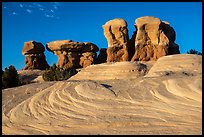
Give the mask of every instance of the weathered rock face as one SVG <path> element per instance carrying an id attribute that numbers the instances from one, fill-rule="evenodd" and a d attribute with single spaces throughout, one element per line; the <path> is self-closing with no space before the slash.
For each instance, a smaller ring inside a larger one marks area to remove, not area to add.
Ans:
<path id="1" fill-rule="evenodd" d="M 57 40 L 59 41 L 55 41 L 47 43 L 46 46 L 47 50 L 52 52 L 56 55 L 58 56 L 58 64 L 60 67 L 64 67 L 68 68 L 74 66 L 72 67 L 78 68 L 85 67 L 94 63 L 95 59 L 96 52 L 99 50 L 97 46 L 95 44 L 88 42 L 75 42 L 71 40 Z"/>
<path id="2" fill-rule="evenodd" d="M 104 30 L 104 34 L 106 38 L 108 43 L 107 56 L 107 62 L 113 62 L 128 61 L 128 43 L 129 39 L 127 25 L 126 21 L 122 19 L 117 18 L 112 20 L 111 20 L 107 22 L 102 26 Z"/>
<path id="3" fill-rule="evenodd" d="M 24 61 L 26 65 L 23 69 L 24 70 L 37 69 L 46 70 L 44 69 L 49 68 L 49 66 L 46 60 L 46 58 L 44 54 L 45 49 L 42 43 L 37 42 L 33 41 L 29 41 L 24 43 L 24 46 L 22 50 L 22 54 L 25 55 L 25 61 Z"/>
<path id="4" fill-rule="evenodd" d="M 96 54 L 91 52 L 86 52 L 81 55 L 84 55 L 80 57 L 80 65 L 84 68 L 94 63 L 94 59 L 96 58 Z"/>
<path id="5" fill-rule="evenodd" d="M 154 17 L 146 16 L 145 16 L 140 18 L 136 19 L 135 24 L 136 30 L 133 35 L 131 39 L 131 46 L 129 50 L 129 54 L 131 59 L 131 61 L 141 61 L 156 60 L 161 57 L 167 55 L 175 54 L 179 54 L 180 53 L 178 45 L 174 43 L 175 39 L 175 32 L 173 28 L 168 24 L 170 23 L 160 21 L 160 19 Z"/>

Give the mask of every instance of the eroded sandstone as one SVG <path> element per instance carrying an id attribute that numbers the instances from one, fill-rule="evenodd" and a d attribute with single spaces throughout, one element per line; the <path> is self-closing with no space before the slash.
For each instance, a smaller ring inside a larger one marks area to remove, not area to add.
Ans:
<path id="1" fill-rule="evenodd" d="M 161 57 L 163 56 L 175 54 L 179 54 L 180 53 L 178 45 L 174 42 L 175 40 L 176 35 L 174 29 L 170 26 L 168 22 L 163 22 L 158 18 L 153 17 L 149 16 L 146 16 L 135 19 L 135 23 L 136 30 L 134 33 L 131 39 L 131 49 L 129 54 L 134 56 L 130 57 L 132 62 L 133 61 L 143 61 L 156 60 Z"/>
<path id="2" fill-rule="evenodd" d="M 107 56 L 107 62 L 113 62 L 128 61 L 128 44 L 129 38 L 128 34 L 127 23 L 125 20 L 118 18 L 111 20 L 107 22 L 102 26 L 104 30 L 104 34 L 106 38 L 108 43 Z"/>
<path id="3" fill-rule="evenodd" d="M 27 41 L 29 42 L 24 42 L 24 46 L 22 50 L 22 54 L 25 55 L 25 61 L 24 61 L 26 65 L 23 69 L 24 70 L 37 69 L 46 70 L 44 69 L 49 68 L 49 66 L 46 60 L 46 58 L 44 54 L 45 49 L 42 43 L 34 41 Z"/>
<path id="4" fill-rule="evenodd" d="M 46 47 L 48 51 L 52 52 L 56 55 L 58 56 L 58 63 L 59 67 L 67 67 L 65 68 L 73 67 L 77 68 L 86 67 L 94 63 L 96 57 L 96 53 L 99 49 L 98 48 L 95 44 L 88 42 L 75 42 L 71 40 L 58 40 L 56 41 L 50 42 L 46 44 Z"/>

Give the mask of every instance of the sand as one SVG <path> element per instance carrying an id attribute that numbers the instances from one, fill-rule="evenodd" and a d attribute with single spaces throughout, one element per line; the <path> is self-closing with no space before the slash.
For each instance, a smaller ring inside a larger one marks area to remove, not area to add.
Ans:
<path id="1" fill-rule="evenodd" d="M 3 134 L 38 134 L 54 135 L 63 134 L 89 134 L 93 135 L 104 134 L 109 134 L 113 135 L 122 134 L 147 135 L 151 134 L 156 135 L 168 135 L 177 134 L 181 135 L 188 134 L 202 134 L 202 60 L 201 56 L 187 55 L 176 55 L 169 57 L 163 57 L 162 61 L 157 61 L 144 76 L 130 77 L 116 77 L 105 79 L 97 80 L 92 77 L 86 78 L 84 74 L 79 72 L 77 75 L 84 76 L 81 80 L 73 78 L 65 81 L 33 83 L 18 87 L 6 89 L 2 90 L 2 130 Z M 161 67 L 164 62 L 169 65 L 168 67 L 172 73 L 163 73 L 167 71 Z M 184 69 L 178 69 L 178 58 L 186 58 L 179 67 Z M 196 67 L 191 67 L 192 62 Z M 87 68 L 86 72 L 91 68 Z M 150 70 L 155 68 L 155 71 Z M 102 74 L 98 76 L 102 77 Z"/>

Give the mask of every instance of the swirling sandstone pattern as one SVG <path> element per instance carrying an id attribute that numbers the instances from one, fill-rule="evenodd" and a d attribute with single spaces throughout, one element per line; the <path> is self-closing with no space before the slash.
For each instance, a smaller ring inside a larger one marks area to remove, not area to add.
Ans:
<path id="1" fill-rule="evenodd" d="M 188 73 L 178 73 L 162 76 L 141 77 L 143 76 L 135 78 L 127 77 L 123 79 L 109 80 L 72 80 L 56 82 L 35 83 L 15 88 L 6 89 L 2 91 L 2 130 L 3 134 L 202 134 L 202 65 L 198 65 L 203 62 L 199 56 L 189 55 L 186 60 L 186 66 L 185 61 L 177 68 L 186 68 L 190 59 L 196 68 L 190 66 L 188 69 Z M 178 55 L 160 58 L 165 62 L 169 62 L 169 66 L 162 66 L 165 67 L 170 67 L 174 68 L 174 64 L 178 64 L 176 60 L 170 60 Z M 173 69 L 173 72 L 179 72 L 178 69 Z M 187 75 L 190 71 L 194 75 Z M 178 58 L 186 57 L 181 55 L 180 54 Z M 150 68 L 150 74 L 153 74 Z"/>
<path id="2" fill-rule="evenodd" d="M 202 128 L 202 104 L 201 89 L 196 87 L 192 82 L 197 78 L 180 78 L 176 79 L 155 79 L 133 80 L 131 81 L 138 84 L 130 85 L 130 81 L 118 81 L 112 82 L 110 88 L 106 82 L 100 84 L 96 82 L 84 81 L 86 82 L 58 82 L 34 95 L 11 109 L 7 114 L 3 114 L 3 133 L 6 134 L 201 134 Z M 196 81 L 201 84 L 201 78 Z M 125 84 L 128 86 L 124 87 L 120 86 Z"/>

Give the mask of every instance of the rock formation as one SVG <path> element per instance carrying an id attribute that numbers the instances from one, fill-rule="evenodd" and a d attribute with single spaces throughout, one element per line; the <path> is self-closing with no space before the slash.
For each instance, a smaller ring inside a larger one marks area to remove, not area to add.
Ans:
<path id="1" fill-rule="evenodd" d="M 59 41 L 55 41 L 47 43 L 46 46 L 47 50 L 54 53 L 54 54 L 58 56 L 58 63 L 59 67 L 63 67 L 68 68 L 73 66 L 73 67 L 77 68 L 86 67 L 94 63 L 96 55 L 96 53 L 99 49 L 98 48 L 95 44 L 88 42 L 75 42 L 71 40 L 57 40 Z"/>
<path id="2" fill-rule="evenodd" d="M 42 43 L 37 42 L 33 41 L 27 41 L 29 42 L 24 42 L 24 46 L 22 50 L 22 54 L 25 55 L 25 62 L 26 66 L 22 69 L 25 70 L 35 69 L 46 70 L 44 69 L 49 68 L 49 66 L 46 60 L 46 58 L 44 54 L 45 49 Z"/>
<path id="3" fill-rule="evenodd" d="M 93 64 L 95 56 L 96 56 L 96 53 L 88 52 L 82 53 L 82 56 L 80 58 L 80 65 L 84 68 L 92 64 Z"/>
<path id="4" fill-rule="evenodd" d="M 92 65 L 82 70 L 75 75 L 70 78 L 69 80 L 105 80 L 126 79 L 132 79 L 140 77 L 145 75 L 147 71 L 147 67 L 145 64 L 133 62 L 124 61 L 122 62 L 112 62 L 100 64 L 94 65 Z"/>
<path id="5" fill-rule="evenodd" d="M 129 54 L 131 59 L 131 61 L 141 61 L 156 60 L 161 57 L 167 55 L 175 54 L 179 54 L 180 53 L 178 45 L 174 43 L 175 39 L 175 32 L 173 28 L 168 24 L 170 23 L 160 21 L 160 19 L 158 18 L 153 17 L 149 16 L 145 16 L 139 18 L 135 20 L 135 24 L 136 30 L 133 35 L 131 39 L 131 45 L 129 50 Z"/>
<path id="6" fill-rule="evenodd" d="M 201 76 L 202 78 L 202 56 L 189 54 L 180 54 L 178 55 L 172 55 L 166 56 L 159 58 L 153 66 L 145 77 L 158 77 L 175 75 L 179 75 L 181 74 L 187 76 Z"/>
<path id="7" fill-rule="evenodd" d="M 113 62 L 128 61 L 128 43 L 129 39 L 127 25 L 126 21 L 122 19 L 117 18 L 112 20 L 111 20 L 107 22 L 102 26 L 104 30 L 104 34 L 106 38 L 108 43 L 107 56 L 107 62 Z"/>
<path id="8" fill-rule="evenodd" d="M 202 82 L 202 56 L 189 54 L 180 54 L 161 57 L 156 62 L 150 69 L 148 73 L 148 77 L 144 77 L 145 66 L 136 62 L 114 62 L 88 66 L 66 81 L 59 81 L 34 83 L 14 88 L 2 89 L 2 134 L 5 135 L 17 134 L 22 135 L 28 134 L 29 135 L 59 135 L 81 134 L 90 135 L 107 135 L 111 134 L 122 135 L 156 135 L 160 134 L 165 135 L 175 135 L 198 134 L 202 135 L 203 106 Z M 161 72 L 171 70 L 176 75 L 161 75 Z M 23 76 L 27 72 L 31 74 L 27 71 L 23 71 Z M 143 61 L 149 63 L 150 61 Z M 185 71 L 185 73 L 179 73 Z"/>

